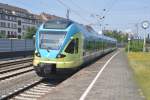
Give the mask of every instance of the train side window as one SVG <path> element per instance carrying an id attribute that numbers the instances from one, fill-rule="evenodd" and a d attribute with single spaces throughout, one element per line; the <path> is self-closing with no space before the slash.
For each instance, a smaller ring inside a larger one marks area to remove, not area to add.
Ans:
<path id="1" fill-rule="evenodd" d="M 65 51 L 66 53 L 70 53 L 73 54 L 74 53 L 78 53 L 78 49 L 79 39 L 77 38 L 78 39 L 74 39 L 70 42 Z"/>
<path id="2" fill-rule="evenodd" d="M 74 38 L 69 44 L 66 49 L 65 51 L 66 53 L 70 53 L 73 54 L 74 52 L 75 42 Z"/>

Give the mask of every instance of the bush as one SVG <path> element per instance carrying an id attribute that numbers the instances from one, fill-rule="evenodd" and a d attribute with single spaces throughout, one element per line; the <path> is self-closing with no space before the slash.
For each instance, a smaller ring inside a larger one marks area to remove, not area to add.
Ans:
<path id="1" fill-rule="evenodd" d="M 6 38 L 6 37 L 5 33 L 0 33 L 0 38 Z"/>
<path id="2" fill-rule="evenodd" d="M 133 52 L 141 52 L 143 49 L 143 40 L 131 40 L 130 42 L 130 46 L 129 50 Z M 128 48 L 129 42 L 126 47 L 126 51 L 128 51 Z"/>
<path id="3" fill-rule="evenodd" d="M 26 32 L 23 37 L 25 39 L 32 39 L 36 32 L 36 28 L 34 27 L 29 27 L 26 31 Z"/>

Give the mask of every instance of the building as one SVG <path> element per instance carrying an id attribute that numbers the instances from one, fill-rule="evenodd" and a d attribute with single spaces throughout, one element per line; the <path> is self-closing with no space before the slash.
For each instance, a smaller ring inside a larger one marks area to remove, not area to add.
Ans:
<path id="1" fill-rule="evenodd" d="M 52 15 L 45 13 L 44 12 L 38 15 L 31 13 L 27 10 L 22 8 L 16 7 L 11 5 L 0 3 L 0 34 L 4 34 L 6 38 L 14 38 L 21 37 L 25 34 L 27 29 L 30 27 L 39 27 L 39 25 L 46 21 L 50 19 L 60 18 L 62 18 L 54 15 Z"/>
<path id="2" fill-rule="evenodd" d="M 1 34 L 5 34 L 6 37 L 11 38 L 15 38 L 19 36 L 23 36 L 25 33 L 27 28 L 30 27 L 37 27 L 35 26 L 39 23 L 38 22 L 35 16 L 35 15 L 24 9 L 17 7 L 6 4 L 4 4 L 0 3 L 0 32 Z"/>
<path id="3" fill-rule="evenodd" d="M 42 23 L 51 19 L 61 18 L 63 18 L 55 15 L 51 15 L 44 12 L 43 11 L 40 15 L 36 15 L 37 23 Z"/>

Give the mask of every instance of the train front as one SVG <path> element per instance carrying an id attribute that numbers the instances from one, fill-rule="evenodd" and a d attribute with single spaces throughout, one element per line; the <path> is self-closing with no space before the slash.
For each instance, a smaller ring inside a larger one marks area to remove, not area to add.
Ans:
<path id="1" fill-rule="evenodd" d="M 80 65 L 82 62 L 81 54 L 82 50 L 78 49 L 81 48 L 81 34 L 80 34 L 78 29 L 74 23 L 73 21 L 62 19 L 54 19 L 56 20 L 52 20 L 48 21 L 42 25 L 41 26 L 38 30 L 36 34 L 36 48 L 33 62 L 34 68 L 37 74 L 42 77 L 46 77 L 52 74 L 53 73 L 57 73 L 55 72 L 59 69 L 65 69 L 74 68 Z"/>

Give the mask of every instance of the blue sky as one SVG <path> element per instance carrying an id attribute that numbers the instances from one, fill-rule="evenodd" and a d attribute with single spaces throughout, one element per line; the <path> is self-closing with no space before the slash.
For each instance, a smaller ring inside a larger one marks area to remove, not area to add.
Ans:
<path id="1" fill-rule="evenodd" d="M 115 29 L 126 31 L 127 30 L 132 30 L 134 33 L 136 29 L 135 27 L 135 23 L 139 23 L 139 31 L 142 32 L 142 29 L 140 28 L 142 20 L 149 20 L 150 22 L 150 8 L 149 3 L 150 5 L 150 0 L 60 0 L 61 1 L 68 6 L 71 10 L 70 15 L 70 19 L 74 20 L 80 23 L 87 24 L 93 24 L 97 22 L 96 18 L 92 17 L 91 18 L 91 14 L 96 14 L 101 16 L 105 15 L 105 19 L 101 22 L 104 25 L 108 24 L 108 26 L 106 26 L 106 28 Z M 53 14 L 64 17 L 66 16 L 66 10 L 67 8 L 62 5 L 58 2 L 58 0 L 0 0 L 1 3 L 6 3 L 12 5 L 13 5 L 27 9 L 32 12 L 37 14 L 41 12 L 45 12 L 48 13 Z M 95 28 L 98 32 L 99 28 L 98 25 L 97 27 L 96 25 Z M 105 11 L 103 10 L 104 8 L 105 10 Z"/>

